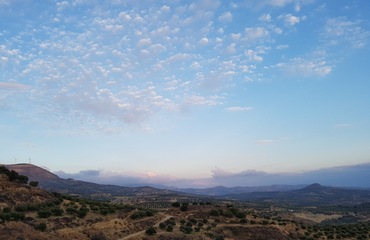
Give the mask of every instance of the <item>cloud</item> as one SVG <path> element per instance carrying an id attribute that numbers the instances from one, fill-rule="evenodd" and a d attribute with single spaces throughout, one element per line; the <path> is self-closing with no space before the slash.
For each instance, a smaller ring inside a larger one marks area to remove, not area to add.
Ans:
<path id="1" fill-rule="evenodd" d="M 282 15 L 278 17 L 281 18 L 282 18 L 286 24 L 292 26 L 300 22 L 300 17 L 295 16 L 291 14 L 285 14 L 287 15 Z"/>
<path id="2" fill-rule="evenodd" d="M 23 90 L 28 88 L 30 87 L 24 84 L 13 82 L 0 82 L 0 90 L 3 89 L 19 90 Z"/>
<path id="3" fill-rule="evenodd" d="M 249 60 L 250 61 L 260 62 L 263 61 L 263 57 L 262 57 L 256 54 L 259 54 L 253 50 L 250 49 L 245 52 L 245 53 Z"/>
<path id="4" fill-rule="evenodd" d="M 295 75 L 308 77 L 311 76 L 324 77 L 332 72 L 332 66 L 327 63 L 324 59 L 320 58 L 305 59 L 305 58 L 298 57 L 290 60 L 289 62 L 285 63 L 280 63 L 276 66 L 285 72 L 290 75 L 297 76 Z"/>
<path id="5" fill-rule="evenodd" d="M 339 124 L 334 124 L 333 127 L 336 128 L 348 128 L 353 126 L 353 124 L 347 123 L 337 123 Z"/>
<path id="6" fill-rule="evenodd" d="M 254 108 L 252 107 L 241 107 L 235 106 L 233 107 L 229 107 L 225 109 L 228 111 L 234 112 L 238 112 L 249 111 L 254 110 Z"/>
<path id="7" fill-rule="evenodd" d="M 269 32 L 265 29 L 262 27 L 257 27 L 253 28 L 246 28 L 245 31 L 245 36 L 246 40 L 250 41 L 251 42 L 255 42 L 255 41 L 263 39 L 269 35 Z"/>
<path id="8" fill-rule="evenodd" d="M 261 139 L 263 140 L 259 140 L 254 143 L 257 145 L 266 145 L 271 144 L 276 142 L 275 140 L 271 139 Z"/>
<path id="9" fill-rule="evenodd" d="M 284 26 L 278 26 L 273 17 L 281 15 L 283 20 L 290 26 L 296 26 L 303 18 L 296 13 L 313 1 L 270 0 L 249 1 L 245 3 L 231 4 L 220 1 L 204 0 L 193 3 L 177 2 L 162 4 L 155 1 L 148 5 L 142 2 L 127 2 L 124 8 L 121 1 L 106 2 L 92 1 L 59 1 L 54 4 L 45 5 L 46 13 L 31 4 L 27 4 L 30 10 L 44 17 L 32 19 L 29 27 L 22 27 L 12 32 L 12 25 L 1 33 L 0 54 L 0 71 L 4 74 L 0 83 L 1 97 L 1 106 L 20 112 L 19 116 L 45 126 L 53 126 L 57 123 L 67 131 L 95 131 L 99 129 L 105 132 L 116 129 L 123 129 L 127 126 L 141 128 L 143 124 L 149 124 L 152 118 L 161 114 L 175 114 L 185 106 L 190 108 L 201 105 L 210 107 L 221 105 L 233 90 L 253 81 L 266 79 L 266 69 L 278 69 L 287 74 L 320 77 L 330 74 L 333 69 L 333 65 L 328 57 L 285 55 L 279 63 L 269 62 L 272 67 L 264 66 L 268 61 L 274 61 L 268 49 L 285 49 L 289 46 L 284 38 L 289 38 L 289 32 L 285 32 Z M 329 46 L 349 43 L 357 49 L 366 46 L 369 34 L 360 20 L 339 17 L 327 20 L 319 37 Z M 254 11 L 255 21 L 233 21 L 251 6 L 269 7 L 268 11 Z M 30 90 L 17 100 L 9 100 L 9 90 Z M 275 12 L 282 8 L 295 3 L 295 14 L 283 14 Z M 15 12 L 20 21 L 26 21 L 26 15 Z M 27 112 L 23 113 L 24 104 L 17 104 L 20 99 L 27 104 Z M 177 80 L 176 84 L 169 86 L 168 79 Z M 2 1 L 3 4 L 13 4 L 12 1 Z M 291 53 L 287 49 L 284 54 Z M 79 14 L 74 10 L 79 9 Z"/>
<path id="10" fill-rule="evenodd" d="M 235 173 L 221 169 L 216 167 L 216 168 L 211 171 L 212 173 L 212 177 L 215 178 L 219 178 L 238 177 L 254 177 L 266 175 L 266 173 L 262 171 L 250 170 L 246 170 L 239 172 Z"/>
<path id="11" fill-rule="evenodd" d="M 265 14 L 261 15 L 258 19 L 261 21 L 266 22 L 270 22 L 272 18 L 270 14 Z"/>
<path id="12" fill-rule="evenodd" d="M 200 39 L 199 43 L 202 45 L 207 45 L 209 42 L 208 38 L 204 37 L 205 38 Z"/>
<path id="13" fill-rule="evenodd" d="M 368 39 L 370 35 L 370 32 L 361 27 L 361 21 L 353 21 L 349 20 L 345 17 L 339 17 L 337 18 L 332 18 L 327 20 L 324 27 L 323 36 L 330 45 L 349 44 L 353 48 L 363 48 L 367 45 Z"/>
<path id="14" fill-rule="evenodd" d="M 232 13 L 228 12 L 223 13 L 220 17 L 219 15 L 218 20 L 225 23 L 230 22 L 232 21 L 233 17 Z"/>

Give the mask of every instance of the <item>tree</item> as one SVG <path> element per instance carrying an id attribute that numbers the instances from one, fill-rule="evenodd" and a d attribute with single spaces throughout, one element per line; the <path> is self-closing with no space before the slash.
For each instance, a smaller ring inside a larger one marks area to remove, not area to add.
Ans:
<path id="1" fill-rule="evenodd" d="M 166 224 L 163 222 L 162 221 L 159 225 L 160 230 L 161 229 L 165 229 L 166 228 Z"/>
<path id="2" fill-rule="evenodd" d="M 47 218 L 51 216 L 53 214 L 48 210 L 42 210 L 38 211 L 38 216 L 41 218 Z"/>
<path id="3" fill-rule="evenodd" d="M 29 185 L 33 187 L 37 187 L 39 183 L 38 181 L 30 181 Z"/>
<path id="4" fill-rule="evenodd" d="M 188 205 L 182 205 L 180 208 L 181 211 L 187 211 L 188 209 Z"/>
<path id="5" fill-rule="evenodd" d="M 169 224 L 168 226 L 167 224 L 166 231 L 168 232 L 172 232 L 173 230 L 173 225 Z"/>
<path id="6" fill-rule="evenodd" d="M 182 205 L 178 202 L 175 202 L 171 205 L 174 207 L 180 207 Z"/>
<path id="7" fill-rule="evenodd" d="M 18 180 L 20 183 L 27 184 L 29 179 L 28 177 L 23 175 L 19 175 L 18 178 Z"/>
<path id="8" fill-rule="evenodd" d="M 46 223 L 41 223 L 37 225 L 36 224 L 35 229 L 40 231 L 44 231 L 48 228 L 47 227 Z"/>
<path id="9" fill-rule="evenodd" d="M 156 230 L 153 226 L 149 228 L 148 228 L 145 233 L 148 235 L 152 235 L 156 234 Z"/>

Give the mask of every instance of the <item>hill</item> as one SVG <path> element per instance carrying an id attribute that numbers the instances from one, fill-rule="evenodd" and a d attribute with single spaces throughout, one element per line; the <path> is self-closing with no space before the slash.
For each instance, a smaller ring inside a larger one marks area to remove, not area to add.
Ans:
<path id="1" fill-rule="evenodd" d="M 48 202 L 52 202 L 56 200 L 55 196 L 49 192 L 38 188 L 32 187 L 24 183 L 23 178 L 22 180 L 15 178 L 9 177 L 6 173 L 6 169 L 2 166 L 0 166 L 0 207 L 2 210 L 6 208 L 12 208 L 17 205 L 28 204 L 38 204 Z"/>
<path id="2" fill-rule="evenodd" d="M 273 185 L 271 186 L 262 186 L 244 187 L 238 186 L 234 187 L 216 186 L 217 187 L 199 189 L 195 188 L 173 188 L 173 190 L 186 193 L 193 194 L 212 196 L 221 196 L 233 194 L 240 194 L 244 193 L 261 192 L 282 191 L 286 191 L 298 189 L 302 187 L 303 186 L 287 185 Z"/>
<path id="3" fill-rule="evenodd" d="M 179 195 L 178 193 L 170 190 L 160 189 L 149 187 L 127 187 L 112 185 L 100 184 L 70 179 L 63 179 L 43 168 L 30 164 L 16 164 L 12 165 L 6 165 L 6 167 L 25 175 L 31 180 L 35 180 L 39 182 L 39 186 L 44 189 L 55 192 L 66 194 L 72 194 L 87 198 L 104 199 L 111 199 L 120 196 L 153 196 L 160 195 L 164 196 L 169 195 Z"/>
<path id="4" fill-rule="evenodd" d="M 370 190 L 351 189 L 332 187 L 328 187 L 315 183 L 300 189 L 288 191 L 280 192 L 276 191 L 268 192 L 255 192 L 251 193 L 235 194 L 225 195 L 225 197 L 242 201 L 255 201 L 274 202 L 288 204 L 292 205 L 301 206 L 334 205 L 353 205 L 365 203 L 369 202 L 370 196 Z"/>

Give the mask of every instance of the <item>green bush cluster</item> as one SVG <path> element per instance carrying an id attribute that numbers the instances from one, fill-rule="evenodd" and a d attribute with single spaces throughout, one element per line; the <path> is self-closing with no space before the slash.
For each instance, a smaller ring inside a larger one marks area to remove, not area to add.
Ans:
<path id="1" fill-rule="evenodd" d="M 0 173 L 4 174 L 8 176 L 9 181 L 15 181 L 21 183 L 27 184 L 29 179 L 28 178 L 27 176 L 21 175 L 16 172 L 17 171 L 7 169 L 5 166 L 1 165 L 0 168 Z"/>
<path id="2" fill-rule="evenodd" d="M 136 211 L 132 214 L 131 214 L 130 218 L 134 220 L 136 219 L 140 219 L 146 217 L 153 216 L 154 214 L 155 213 L 151 210 L 138 210 Z"/>

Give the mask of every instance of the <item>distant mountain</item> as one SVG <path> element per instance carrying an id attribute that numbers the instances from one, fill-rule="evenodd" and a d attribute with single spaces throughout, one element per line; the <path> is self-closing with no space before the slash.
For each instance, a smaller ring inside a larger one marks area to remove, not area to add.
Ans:
<path id="1" fill-rule="evenodd" d="M 370 202 L 370 190 L 353 189 L 333 187 L 328 187 L 315 183 L 300 189 L 282 192 L 275 191 L 271 192 L 255 192 L 251 193 L 235 194 L 226 195 L 224 196 L 235 200 L 248 201 L 255 201 L 255 200 L 267 202 L 276 202 L 294 205 L 302 205 L 306 206 L 310 205 L 314 206 L 323 205 L 351 205 L 365 203 Z"/>
<path id="2" fill-rule="evenodd" d="M 287 191 L 302 188 L 302 185 L 273 185 L 271 186 L 267 186 L 245 187 L 240 187 L 242 186 L 232 187 L 218 186 L 211 188 L 195 189 L 197 188 L 173 188 L 173 190 L 186 193 L 193 194 L 212 196 L 221 196 L 233 194 L 238 194 L 247 193 L 258 192 Z"/>
<path id="3" fill-rule="evenodd" d="M 39 186 L 44 189 L 54 192 L 69 194 L 75 194 L 84 197 L 104 198 L 117 196 L 152 195 L 175 195 L 179 194 L 171 190 L 159 189 L 145 186 L 141 187 L 127 187 L 112 185 L 106 185 L 70 179 L 63 179 L 52 173 L 44 169 L 34 165 L 30 164 L 15 164 L 11 165 L 6 165 L 7 169 L 13 170 L 21 174 L 27 176 L 31 180 L 39 182 Z"/>

